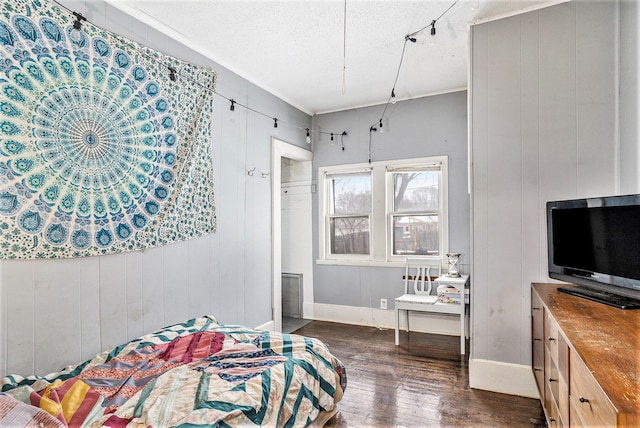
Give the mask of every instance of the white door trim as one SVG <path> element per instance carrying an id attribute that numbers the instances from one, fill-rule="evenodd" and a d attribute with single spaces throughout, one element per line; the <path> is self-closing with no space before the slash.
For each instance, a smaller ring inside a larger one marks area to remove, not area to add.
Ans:
<path id="1" fill-rule="evenodd" d="M 272 319 L 275 331 L 282 331 L 282 304 L 281 300 L 282 250 L 281 245 L 282 241 L 281 188 L 282 175 L 281 166 L 282 158 L 287 158 L 298 161 L 311 161 L 313 158 L 313 152 L 285 142 L 272 136 L 272 151 L 271 163 L 272 187 L 271 191 L 272 201 L 272 314 Z M 308 257 L 312 257 L 311 253 Z"/>

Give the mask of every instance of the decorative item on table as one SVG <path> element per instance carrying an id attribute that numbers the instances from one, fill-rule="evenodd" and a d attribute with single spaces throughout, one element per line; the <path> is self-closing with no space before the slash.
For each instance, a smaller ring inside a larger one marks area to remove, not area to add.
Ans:
<path id="1" fill-rule="evenodd" d="M 459 292 L 457 288 L 449 285 L 444 284 L 437 287 L 437 301 L 443 303 L 449 303 L 460 304 L 461 301 Z M 465 290 L 465 304 L 469 304 L 469 290 L 467 287 Z"/>
<path id="2" fill-rule="evenodd" d="M 460 253 L 446 253 L 446 255 L 448 259 L 448 273 L 445 275 L 448 277 L 460 277 L 461 275 L 460 276 L 458 265 L 460 257 Z"/>

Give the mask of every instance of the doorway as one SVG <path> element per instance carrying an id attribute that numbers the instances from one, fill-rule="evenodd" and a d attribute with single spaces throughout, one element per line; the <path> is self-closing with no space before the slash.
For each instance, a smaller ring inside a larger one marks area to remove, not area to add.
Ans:
<path id="1" fill-rule="evenodd" d="M 312 227 L 311 204 L 312 152 L 277 139 L 273 137 L 272 142 L 272 247 L 272 319 L 275 331 L 282 331 L 282 273 L 299 274 L 303 277 L 301 288 L 302 298 L 302 311 L 301 318 L 313 318 L 312 308 L 313 298 L 313 283 Z M 286 220 L 285 231 L 283 235 L 283 196 L 286 210 Z"/>

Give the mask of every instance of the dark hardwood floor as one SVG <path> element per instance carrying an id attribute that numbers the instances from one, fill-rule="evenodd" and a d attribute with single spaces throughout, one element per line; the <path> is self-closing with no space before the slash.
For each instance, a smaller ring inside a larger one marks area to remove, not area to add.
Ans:
<path id="1" fill-rule="evenodd" d="M 484 427 L 494 426 L 507 427 L 544 426 L 544 418 L 539 400 L 525 398 L 472 389 L 468 385 L 468 359 L 459 355 L 459 337 L 401 332 L 401 346 L 394 346 L 394 331 L 365 327 L 317 321 L 313 321 L 293 333 L 319 338 L 329 346 L 331 350 L 346 366 L 348 383 L 345 394 L 339 405 L 339 413 L 327 423 L 326 427 L 426 427 L 449 426 Z"/>

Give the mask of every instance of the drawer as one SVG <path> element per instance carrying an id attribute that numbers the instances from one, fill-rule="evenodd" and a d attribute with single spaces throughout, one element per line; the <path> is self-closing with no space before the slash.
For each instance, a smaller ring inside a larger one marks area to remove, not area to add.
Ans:
<path id="1" fill-rule="evenodd" d="M 532 292 L 531 299 L 532 330 L 533 337 L 542 339 L 544 334 L 543 328 L 544 320 L 544 308 L 542 303 L 538 295 L 534 292 Z"/>
<path id="2" fill-rule="evenodd" d="M 553 419 L 552 409 L 557 408 L 555 405 L 552 394 L 549 388 L 550 386 L 548 382 L 544 382 L 544 395 L 543 408 L 548 422 L 552 417 Z"/>
<path id="3" fill-rule="evenodd" d="M 549 371 L 545 373 L 546 378 L 547 377 L 546 381 L 548 382 L 551 393 L 553 398 L 552 399 L 556 405 L 559 401 L 559 389 L 560 381 L 557 368 L 552 359 L 549 364 Z"/>
<path id="4" fill-rule="evenodd" d="M 571 405 L 570 406 L 570 426 L 572 427 L 581 428 L 585 427 L 581 419 L 575 406 Z"/>
<path id="5" fill-rule="evenodd" d="M 588 369 L 576 353 L 572 351 L 570 357 L 570 398 L 571 404 L 575 409 L 585 427 L 596 426 L 615 426 L 617 417 L 616 411 L 605 394 L 597 383 Z"/>
<path id="6" fill-rule="evenodd" d="M 568 425 L 570 413 L 569 406 L 569 389 L 568 385 L 569 379 L 569 361 L 570 349 L 568 344 L 563 335 L 559 332 L 558 339 L 558 356 L 557 360 L 558 380 L 558 391 L 557 402 L 561 418 L 567 426 Z"/>
<path id="7" fill-rule="evenodd" d="M 569 389 L 567 383 L 561 376 L 558 383 L 558 401 L 557 401 L 560 418 L 563 422 L 565 426 L 569 426 L 570 420 L 570 412 L 569 393 Z"/>
<path id="8" fill-rule="evenodd" d="M 541 400 L 544 401 L 544 329 L 544 308 L 541 300 L 537 293 L 532 288 L 531 299 L 532 335 L 532 367 L 535 380 Z"/>
<path id="9" fill-rule="evenodd" d="M 569 357 L 570 349 L 568 344 L 566 340 L 562 334 L 558 334 L 557 341 L 557 358 L 555 359 L 559 373 L 559 376 L 568 382 L 569 376 Z"/>
<path id="10" fill-rule="evenodd" d="M 542 341 L 533 341 L 533 356 L 532 360 L 533 372 L 540 396 L 543 401 L 544 394 L 543 396 L 544 388 L 543 384 L 544 382 L 544 345 Z"/>
<path id="11" fill-rule="evenodd" d="M 552 391 L 553 383 L 548 381 L 550 376 L 551 376 L 553 363 L 548 352 L 545 352 L 544 357 L 545 364 L 544 365 L 544 395 L 543 404 L 544 408 L 550 411 L 553 403 L 555 404 L 555 397 L 554 393 L 557 394 L 557 389 L 554 391 Z"/>
<path id="12" fill-rule="evenodd" d="M 551 406 L 549 410 L 548 421 L 548 427 L 551 428 L 559 428 L 564 427 L 564 426 L 559 416 L 559 413 L 558 408 L 554 402 Z"/>
<path id="13" fill-rule="evenodd" d="M 544 314 L 544 307 L 537 293 L 531 288 L 531 343 L 532 353 L 531 358 L 533 373 L 540 396 L 540 400 L 544 401 Z"/>
<path id="14" fill-rule="evenodd" d="M 550 314 L 551 313 L 545 313 L 544 322 L 544 337 L 545 343 L 551 355 L 552 361 L 557 362 L 558 360 L 558 326 L 556 322 Z"/>

